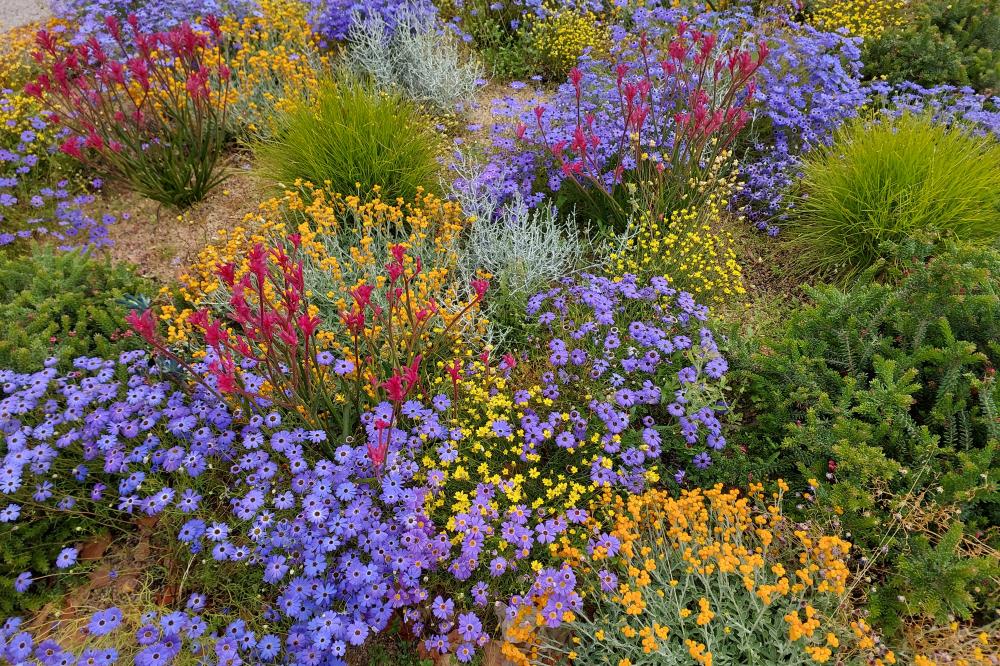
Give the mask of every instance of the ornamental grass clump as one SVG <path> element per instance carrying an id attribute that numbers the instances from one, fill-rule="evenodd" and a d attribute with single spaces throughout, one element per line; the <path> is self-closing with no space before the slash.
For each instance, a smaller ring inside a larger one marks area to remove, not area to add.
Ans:
<path id="1" fill-rule="evenodd" d="M 46 71 L 25 87 L 27 92 L 41 100 L 51 120 L 67 132 L 59 149 L 91 168 L 127 184 L 140 193 L 160 203 L 183 207 L 201 200 L 226 176 L 216 167 L 225 145 L 229 71 L 217 47 L 222 37 L 217 19 L 206 18 L 210 33 L 196 31 L 186 23 L 167 32 L 144 33 L 132 15 L 124 27 L 112 16 L 105 23 L 115 43 L 107 50 L 95 38 L 76 46 L 65 43 L 55 32 L 39 31 L 37 58 Z"/>
<path id="2" fill-rule="evenodd" d="M 929 117 L 907 114 L 897 118 L 856 119 L 839 130 L 832 145 L 811 151 L 805 158 L 793 212 L 787 225 L 789 245 L 802 272 L 832 276 L 845 283 L 886 256 L 885 242 L 898 243 L 924 232 L 949 233 L 960 239 L 992 243 L 1000 234 L 1000 146 L 992 136 L 976 137 L 960 124 L 949 126 L 933 122 Z"/>
<path id="3" fill-rule="evenodd" d="M 346 77 L 339 80 L 327 80 L 321 83 L 314 99 L 298 105 L 284 116 L 274 139 L 256 145 L 254 151 L 259 160 L 259 172 L 268 179 L 290 187 L 299 179 L 339 193 L 366 191 L 378 185 L 384 198 L 412 200 L 419 190 L 437 183 L 438 161 L 441 145 L 438 137 L 413 103 L 396 93 L 380 92 L 364 84 Z"/>
<path id="4" fill-rule="evenodd" d="M 848 585 L 850 544 L 836 536 L 808 533 L 781 513 L 781 493 L 773 493 L 773 503 L 766 503 L 761 485 L 753 486 L 747 496 L 719 485 L 710 489 L 684 490 L 677 499 L 659 489 L 621 499 L 610 497 L 594 513 L 607 514 L 611 538 L 604 548 L 595 548 L 575 564 L 576 589 L 588 602 L 585 606 L 566 607 L 560 638 L 544 631 L 552 601 L 562 597 L 560 576 L 540 575 L 506 631 L 504 653 L 516 664 L 542 663 L 607 664 L 650 666 L 669 663 L 813 664 L 856 659 L 860 640 L 867 640 L 869 664 L 896 664 L 895 654 L 874 643 L 870 629 L 861 622 L 850 630 L 837 614 L 838 601 Z"/>

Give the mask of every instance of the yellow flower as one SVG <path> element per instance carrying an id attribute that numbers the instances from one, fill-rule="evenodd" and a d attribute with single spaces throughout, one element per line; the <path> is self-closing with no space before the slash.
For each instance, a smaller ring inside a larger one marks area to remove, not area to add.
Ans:
<path id="1" fill-rule="evenodd" d="M 906 0 L 818 0 L 812 14 L 812 20 L 815 25 L 825 30 L 833 31 L 845 28 L 850 34 L 866 38 L 876 38 L 890 28 L 904 25 L 906 20 L 904 11 L 907 6 Z"/>
<path id="2" fill-rule="evenodd" d="M 594 12 L 570 8 L 547 0 L 543 4 L 544 17 L 539 18 L 529 12 L 520 30 L 541 60 L 541 65 L 547 74 L 554 78 L 563 78 L 576 63 L 585 50 L 589 49 L 592 56 L 597 57 L 608 52 L 611 46 L 609 32 L 599 17 Z"/>
<path id="3" fill-rule="evenodd" d="M 692 293 L 703 303 L 721 303 L 747 294 L 742 269 L 735 252 L 735 241 L 729 232 L 716 226 L 726 211 L 729 198 L 737 186 L 735 177 L 711 178 L 716 188 L 708 194 L 701 208 L 690 207 L 673 211 L 665 221 L 646 215 L 632 221 L 623 241 L 621 250 L 610 255 L 609 267 L 613 275 L 634 274 L 643 279 L 659 276 L 665 277 L 673 284 Z"/>

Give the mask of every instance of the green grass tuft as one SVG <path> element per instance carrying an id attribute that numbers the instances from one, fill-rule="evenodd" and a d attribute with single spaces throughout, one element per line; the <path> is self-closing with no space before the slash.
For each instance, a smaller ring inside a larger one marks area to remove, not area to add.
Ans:
<path id="1" fill-rule="evenodd" d="M 841 128 L 831 146 L 814 150 L 806 156 L 795 210 L 785 229 L 799 269 L 846 282 L 884 257 L 884 241 L 896 243 L 929 231 L 951 233 L 961 239 L 993 242 L 1000 234 L 1000 145 L 991 137 L 976 137 L 961 128 L 943 126 L 923 116 L 905 115 L 897 119 L 855 119 Z"/>
<path id="2" fill-rule="evenodd" d="M 416 195 L 418 186 L 433 192 L 437 187 L 441 141 L 415 105 L 398 95 L 376 92 L 364 83 L 344 77 L 338 80 L 325 80 L 316 96 L 315 104 L 303 104 L 287 114 L 275 140 L 257 145 L 255 149 L 263 176 L 290 187 L 299 179 L 345 194 L 380 186 L 382 199 L 391 200 L 400 197 L 410 200 Z"/>

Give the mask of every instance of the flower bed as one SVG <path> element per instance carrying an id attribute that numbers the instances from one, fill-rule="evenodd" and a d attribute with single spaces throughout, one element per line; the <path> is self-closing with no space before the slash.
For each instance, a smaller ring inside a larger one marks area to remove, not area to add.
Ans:
<path id="1" fill-rule="evenodd" d="M 12 32 L 0 54 L 0 308 L 7 315 L 0 383 L 0 664 L 283 664 L 299 666 L 758 664 L 996 664 L 999 526 L 997 520 L 1000 393 L 995 376 L 1000 308 L 996 155 L 1000 101 L 988 86 L 957 88 L 954 80 L 991 81 L 990 17 L 932 0 L 888 3 L 814 2 L 793 5 L 443 0 L 431 3 L 264 0 L 257 2 L 60 1 L 56 20 Z M 119 219 L 128 219 L 153 257 L 180 235 L 203 249 L 176 281 L 149 282 L 150 265 L 121 266 Z M 892 40 L 949 49 L 948 78 L 917 60 L 879 74 Z M 898 74 L 920 68 L 920 86 Z"/>

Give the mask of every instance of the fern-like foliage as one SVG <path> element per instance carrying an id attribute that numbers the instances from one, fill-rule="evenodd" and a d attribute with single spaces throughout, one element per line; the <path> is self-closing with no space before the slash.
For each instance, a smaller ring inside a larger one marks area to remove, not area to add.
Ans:
<path id="1" fill-rule="evenodd" d="M 137 348 L 139 342 L 128 334 L 123 320 L 128 311 L 117 301 L 127 294 L 137 294 L 151 289 L 149 283 L 137 276 L 130 268 L 94 258 L 82 253 L 58 253 L 43 249 L 32 255 L 0 260 L 0 367 L 22 371 L 37 370 L 48 357 L 55 357 L 62 366 L 79 355 L 98 355 L 109 358 L 125 350 Z"/>
<path id="2" fill-rule="evenodd" d="M 728 469 L 779 474 L 803 484 L 811 477 L 827 479 L 823 492 L 861 552 L 876 563 L 870 573 L 878 591 L 871 599 L 871 613 L 891 632 L 905 614 L 968 616 L 998 593 L 996 578 L 953 541 L 974 532 L 994 548 L 1000 545 L 1000 469 L 996 464 L 1000 438 L 1000 395 L 993 372 L 1000 363 L 1000 251 L 987 247 L 911 239 L 891 249 L 890 258 L 867 275 L 881 280 L 860 281 L 847 290 L 827 285 L 808 289 L 810 304 L 791 313 L 784 324 L 764 337 L 735 338 L 730 352 L 736 404 L 744 416 L 742 427 L 730 436 L 751 461 L 729 464 Z M 909 534 L 907 521 L 934 515 L 935 525 L 921 527 L 927 534 Z"/>

